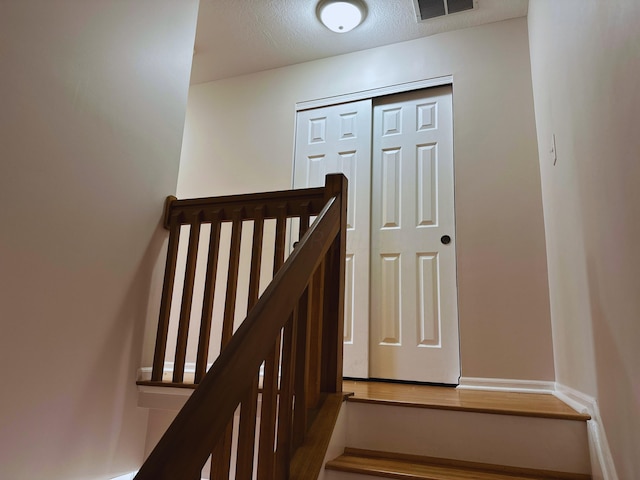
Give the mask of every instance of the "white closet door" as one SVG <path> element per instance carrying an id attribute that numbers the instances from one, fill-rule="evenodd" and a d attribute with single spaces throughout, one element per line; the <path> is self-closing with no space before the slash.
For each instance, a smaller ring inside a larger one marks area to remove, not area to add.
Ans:
<path id="1" fill-rule="evenodd" d="M 294 188 L 314 187 L 324 185 L 326 174 L 340 172 L 348 178 L 348 203 L 345 294 L 344 353 L 344 377 L 368 378 L 369 304 L 370 208 L 371 152 L 371 99 L 357 102 L 298 112 L 297 119 L 295 156 L 294 163 Z"/>
<path id="2" fill-rule="evenodd" d="M 381 98 L 374 105 L 371 254 L 371 322 L 370 377 L 377 378 L 457 384 L 460 376 L 455 246 L 452 100 L 451 87 L 447 86 Z"/>

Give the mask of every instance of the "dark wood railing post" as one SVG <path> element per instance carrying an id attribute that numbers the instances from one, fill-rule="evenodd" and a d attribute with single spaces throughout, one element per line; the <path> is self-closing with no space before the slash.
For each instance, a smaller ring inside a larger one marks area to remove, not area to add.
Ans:
<path id="1" fill-rule="evenodd" d="M 236 462 L 236 480 L 252 480 L 254 467 L 255 443 L 257 419 L 259 373 L 256 371 L 253 383 L 241 403 L 240 416 L 238 430 L 238 436 Z M 255 214 L 251 260 L 250 276 L 247 302 L 249 312 L 257 302 L 259 297 L 260 279 L 264 233 L 264 222 L 265 208 L 263 204 L 254 209 Z"/>
<path id="2" fill-rule="evenodd" d="M 323 334 L 324 326 L 325 290 L 326 261 L 323 261 L 317 269 L 313 276 L 309 285 L 308 331 L 307 342 L 308 367 L 307 382 L 306 407 L 311 410 L 318 408 L 321 399 L 322 386 L 323 354 L 324 356 L 323 345 L 324 341 Z"/>
<path id="3" fill-rule="evenodd" d="M 209 246 L 207 257 L 207 263 L 202 311 L 194 380 L 195 384 L 199 384 L 206 372 L 209 346 L 210 342 L 211 328 L 214 300 L 215 288 L 215 284 L 217 273 L 221 226 L 221 212 L 218 208 L 210 215 L 211 227 L 210 225 Z"/>
<path id="4" fill-rule="evenodd" d="M 162 381 L 170 317 L 171 303 L 173 292 L 177 262 L 180 231 L 180 226 L 179 215 L 171 215 L 171 204 L 177 199 L 170 195 L 165 202 L 164 225 L 169 231 L 169 238 L 162 294 L 152 372 L 152 381 Z"/>
<path id="5" fill-rule="evenodd" d="M 228 269 L 227 274 L 227 289 L 225 299 L 222 327 L 221 347 L 220 351 L 223 352 L 233 336 L 240 259 L 243 218 L 244 213 L 243 208 L 236 208 L 232 213 L 232 227 Z M 210 475 L 211 480 L 227 480 L 230 474 L 233 436 L 233 415 L 227 426 L 223 437 L 218 442 L 212 451 Z"/>
<path id="6" fill-rule="evenodd" d="M 346 245 L 347 193 L 348 183 L 346 177 L 341 174 L 331 174 L 326 177 L 325 195 L 326 199 L 336 196 L 340 202 L 340 229 L 327 255 L 324 279 L 325 283 L 323 315 L 322 342 L 322 391 L 329 393 L 342 393 L 344 320 L 344 300 Z"/>
<path id="7" fill-rule="evenodd" d="M 180 383 L 184 381 L 184 374 L 190 321 L 194 288 L 196 265 L 200 238 L 201 218 L 200 212 L 193 214 L 190 219 L 190 228 L 186 266 L 183 288 L 175 355 L 173 377 L 173 382 Z"/>

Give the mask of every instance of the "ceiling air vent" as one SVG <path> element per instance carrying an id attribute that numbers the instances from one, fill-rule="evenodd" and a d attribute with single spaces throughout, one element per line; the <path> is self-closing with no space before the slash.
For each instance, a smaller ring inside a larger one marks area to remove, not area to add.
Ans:
<path id="1" fill-rule="evenodd" d="M 418 21 L 422 21 L 437 17 L 460 12 L 473 9 L 474 7 L 474 0 L 414 0 Z"/>

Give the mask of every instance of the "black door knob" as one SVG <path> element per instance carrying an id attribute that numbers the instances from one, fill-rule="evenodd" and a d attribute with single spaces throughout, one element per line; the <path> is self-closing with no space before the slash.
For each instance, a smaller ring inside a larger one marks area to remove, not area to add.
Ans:
<path id="1" fill-rule="evenodd" d="M 441 238 L 441 243 L 445 245 L 449 244 L 451 241 L 451 237 L 448 235 L 443 235 Z"/>

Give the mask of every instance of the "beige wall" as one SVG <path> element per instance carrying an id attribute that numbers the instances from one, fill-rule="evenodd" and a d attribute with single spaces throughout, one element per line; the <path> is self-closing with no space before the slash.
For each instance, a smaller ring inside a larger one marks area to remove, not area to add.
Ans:
<path id="1" fill-rule="evenodd" d="M 516 19 L 274 70 L 193 86 L 190 90 L 178 188 L 178 197 L 205 196 L 289 188 L 291 183 L 295 106 L 297 102 L 446 75 L 454 77 L 454 132 L 460 316 L 463 376 L 545 380 L 554 380 L 540 183 L 533 109 L 526 19 Z"/>
<path id="2" fill-rule="evenodd" d="M 142 460 L 146 430 L 146 413 L 136 406 L 135 372 L 139 364 L 151 271 L 165 238 L 158 226 L 164 196 L 176 187 L 198 0 L 141 0 L 134 2 L 98 0 L 24 0 L 0 2 L 0 205 L 0 363 L 3 377 L 0 398 L 0 479 L 105 479 L 136 469 Z"/>
<path id="3" fill-rule="evenodd" d="M 634 0 L 599 1 L 595 0 L 534 0 L 530 3 L 529 20 L 533 82 L 543 190 L 556 373 L 558 382 L 596 398 L 620 479 L 640 478 L 640 338 L 640 188 L 640 137 L 638 130 L 640 123 L 640 4 Z M 554 167 L 546 153 L 555 132 L 558 160 Z"/>

